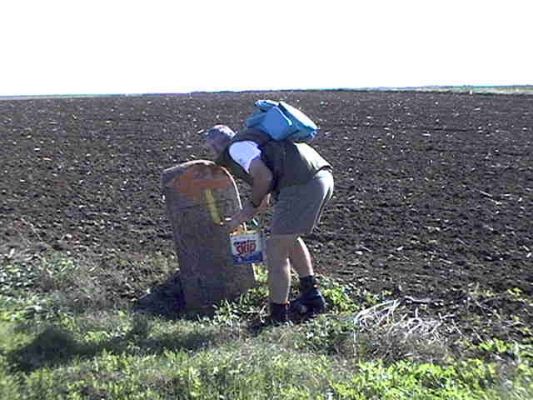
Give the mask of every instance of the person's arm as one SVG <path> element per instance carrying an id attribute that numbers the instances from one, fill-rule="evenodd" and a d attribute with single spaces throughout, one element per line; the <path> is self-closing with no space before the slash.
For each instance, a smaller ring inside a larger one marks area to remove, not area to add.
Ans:
<path id="1" fill-rule="evenodd" d="M 271 190 L 273 177 L 272 173 L 269 168 L 265 165 L 259 157 L 253 159 L 250 165 L 250 174 L 253 179 L 251 190 L 251 195 L 249 201 L 244 205 L 243 209 L 236 213 L 230 220 L 227 225 L 230 230 L 233 230 L 243 223 L 248 221 L 254 217 L 259 211 L 263 209 L 264 202 L 267 198 Z"/>
<path id="2" fill-rule="evenodd" d="M 264 198 L 270 193 L 272 186 L 273 176 L 270 170 L 259 157 L 258 157 L 251 161 L 250 168 L 250 174 L 253 180 L 251 191 L 250 202 L 252 206 L 256 209 L 260 207 L 262 203 Z"/>

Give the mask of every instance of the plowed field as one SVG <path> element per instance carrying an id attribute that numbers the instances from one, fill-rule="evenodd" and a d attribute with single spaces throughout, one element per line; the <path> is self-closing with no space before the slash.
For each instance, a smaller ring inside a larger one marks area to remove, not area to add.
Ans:
<path id="1" fill-rule="evenodd" d="M 300 91 L 288 92 L 235 93 L 0 100 L 1 169 L 0 174 L 0 242 L 12 246 L 33 246 L 37 251 L 49 248 L 74 253 L 91 253 L 95 258 L 112 250 L 131 254 L 174 253 L 170 229 L 160 192 L 161 170 L 185 161 L 209 157 L 201 145 L 201 131 L 219 122 L 238 129 L 258 98 L 283 99 L 301 108 L 321 126 L 321 134 L 313 144 L 335 167 L 336 191 L 318 230 L 307 239 L 316 261 L 318 272 L 340 278 L 373 292 L 386 292 L 452 316 L 475 300 L 479 313 L 490 319 L 502 315 L 516 315 L 531 323 L 531 305 L 517 298 L 533 296 L 533 95 L 470 95 L 465 93 Z"/>

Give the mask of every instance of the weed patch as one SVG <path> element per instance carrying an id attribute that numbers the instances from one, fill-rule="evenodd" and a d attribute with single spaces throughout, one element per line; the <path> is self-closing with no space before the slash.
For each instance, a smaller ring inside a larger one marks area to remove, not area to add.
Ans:
<path id="1" fill-rule="evenodd" d="M 382 294 L 372 294 L 334 280 L 322 279 L 322 288 L 330 307 L 327 313 L 305 323 L 283 327 L 269 327 L 254 333 L 249 327 L 267 314 L 267 292 L 264 274 L 260 274 L 259 285 L 234 301 L 221 303 L 210 317 L 169 318 L 137 308 L 126 290 L 108 303 L 100 301 L 91 291 L 104 289 L 110 284 L 130 286 L 131 278 L 121 278 L 129 272 L 128 262 L 117 265 L 112 278 L 102 273 L 102 266 L 59 257 L 46 259 L 32 269 L 17 263 L 2 271 L 2 292 L 0 296 L 0 398 L 13 399 L 69 398 L 154 399 L 309 399 L 529 399 L 533 394 L 532 344 L 511 342 L 493 338 L 474 344 L 466 337 L 460 347 L 450 345 L 448 338 L 449 328 L 444 321 L 413 315 L 406 304 Z M 165 276 L 173 273 L 166 262 L 145 260 L 138 261 L 145 282 L 165 282 Z M 79 278 L 94 282 L 86 293 Z M 144 296 L 139 283 L 134 292 Z M 523 296 L 515 291 L 509 295 Z"/>

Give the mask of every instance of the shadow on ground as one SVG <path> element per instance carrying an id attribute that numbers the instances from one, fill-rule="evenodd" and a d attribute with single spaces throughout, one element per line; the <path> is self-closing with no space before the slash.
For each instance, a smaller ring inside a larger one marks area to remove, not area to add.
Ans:
<path id="1" fill-rule="evenodd" d="M 216 331 L 212 330 L 200 330 L 194 329 L 189 332 L 167 333 L 150 338 L 151 325 L 148 319 L 140 317 L 134 319 L 132 328 L 124 335 L 114 337 L 108 340 L 96 343 L 87 343 L 76 339 L 73 333 L 66 329 L 54 326 L 49 326 L 36 336 L 32 342 L 7 354 L 7 359 L 12 368 L 18 371 L 29 372 L 45 367 L 52 367 L 66 364 L 74 359 L 94 357 L 103 352 L 114 354 L 160 354 L 166 351 L 194 351 L 202 349 L 209 345 L 220 341 Z"/>
<path id="2" fill-rule="evenodd" d="M 177 319 L 183 316 L 185 305 L 179 272 L 177 272 L 172 275 L 164 282 L 150 289 L 150 292 L 137 300 L 134 304 L 133 310 L 140 313 L 152 315 L 169 319 Z"/>

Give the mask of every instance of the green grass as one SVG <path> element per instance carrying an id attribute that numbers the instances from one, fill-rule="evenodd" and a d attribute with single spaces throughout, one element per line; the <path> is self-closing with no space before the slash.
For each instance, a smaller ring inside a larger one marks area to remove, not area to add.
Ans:
<path id="1" fill-rule="evenodd" d="M 386 90 L 397 90 L 401 91 L 410 90 L 425 92 L 446 92 L 457 93 L 480 94 L 491 94 L 514 95 L 533 95 L 533 85 L 506 85 L 484 86 L 477 85 L 473 86 L 469 85 L 464 85 L 462 86 L 437 86 L 415 87 L 404 87 L 385 89 Z"/>
<path id="2" fill-rule="evenodd" d="M 307 323 L 286 327 L 269 327 L 259 330 L 249 328 L 265 315 L 266 293 L 264 272 L 260 274 L 261 285 L 236 301 L 222 303 L 210 317 L 183 318 L 155 313 L 149 308 L 138 311 L 133 300 L 146 294 L 146 288 L 163 285 L 172 271 L 172 262 L 159 255 L 142 258 L 119 257 L 102 260 L 98 263 L 53 255 L 28 263 L 4 260 L 0 270 L 0 399 L 366 399 L 533 399 L 532 345 L 526 342 L 507 342 L 495 337 L 475 344 L 465 338 L 459 352 L 449 343 L 445 327 L 435 320 L 410 318 L 402 305 L 382 294 L 372 294 L 330 279 L 323 279 L 323 290 L 333 307 L 329 313 Z"/>
<path id="3" fill-rule="evenodd" d="M 461 86 L 457 87 L 443 88 L 446 90 L 457 92 L 463 92 L 481 94 L 508 94 L 512 95 L 517 94 L 524 94 L 529 95 L 533 94 L 533 86 L 529 85 L 520 85 L 516 86 Z"/>

